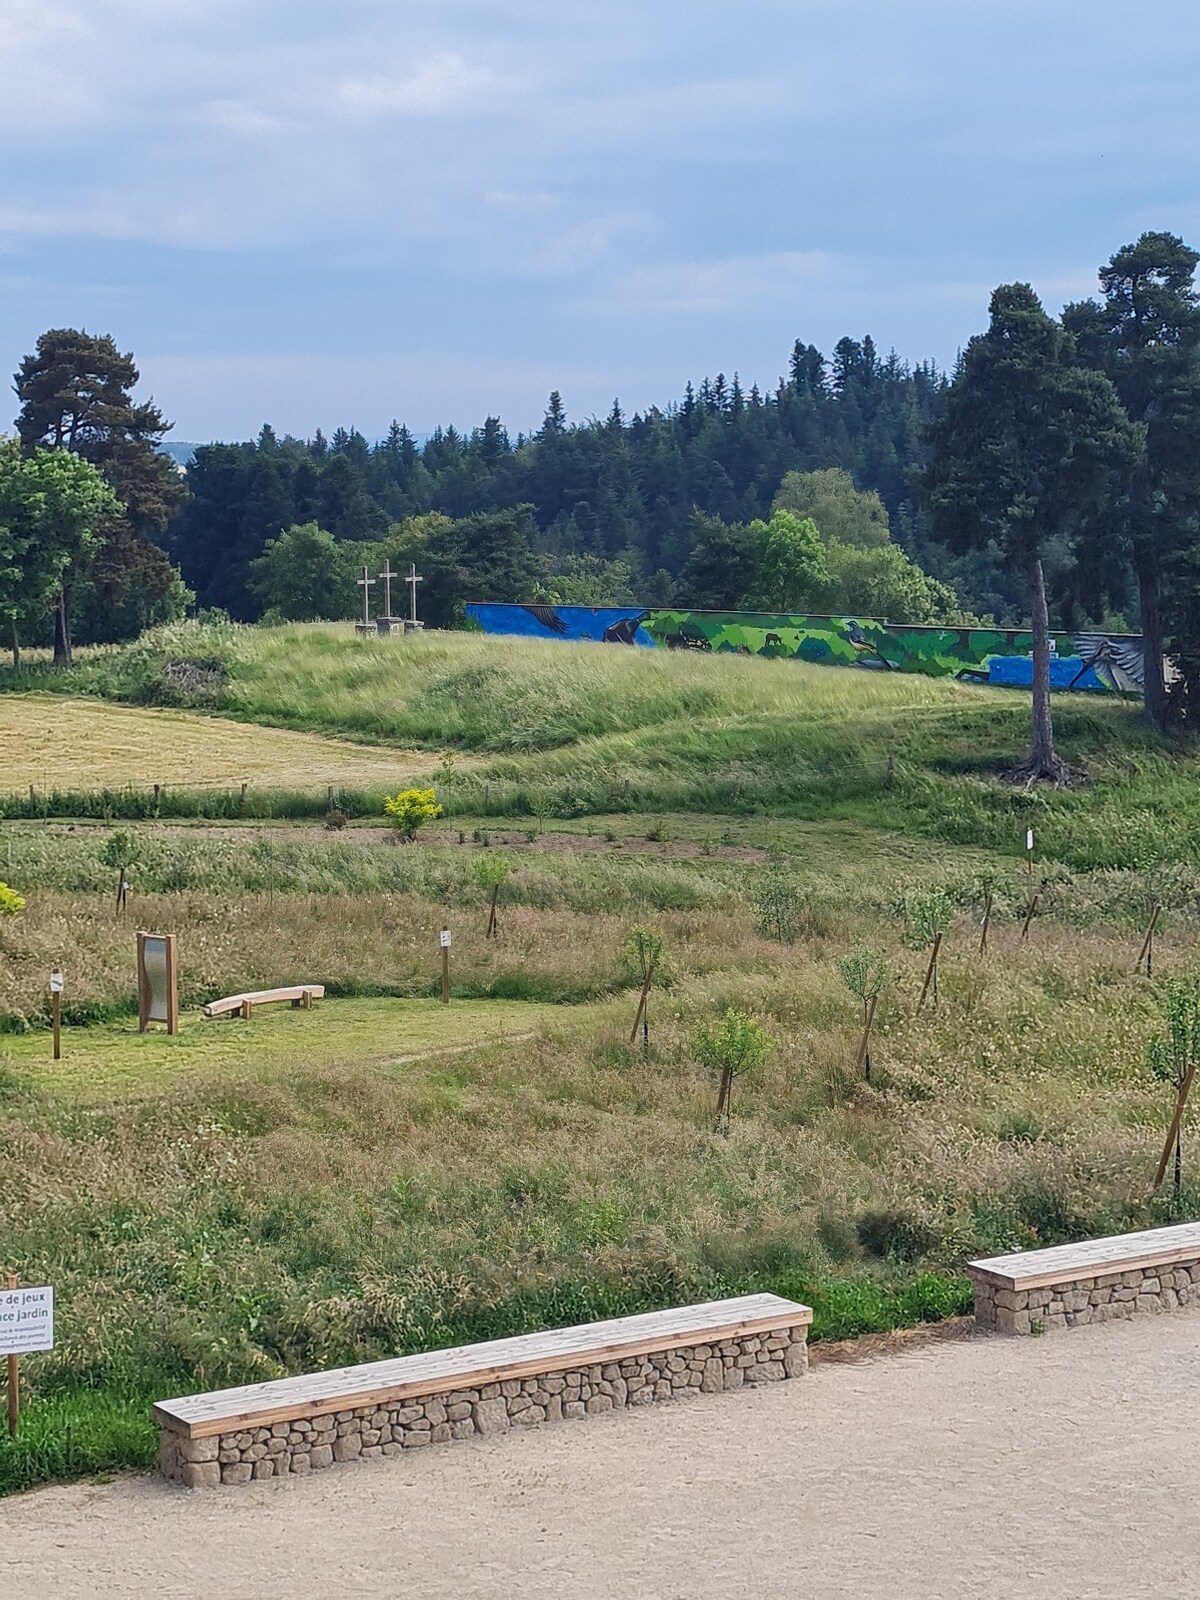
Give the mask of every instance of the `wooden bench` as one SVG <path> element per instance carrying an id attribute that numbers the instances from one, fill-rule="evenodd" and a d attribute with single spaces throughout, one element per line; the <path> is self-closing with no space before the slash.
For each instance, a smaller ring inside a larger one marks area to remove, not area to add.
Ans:
<path id="1" fill-rule="evenodd" d="M 255 1007 L 259 1005 L 283 1002 L 290 1002 L 293 1008 L 311 1009 L 313 999 L 324 999 L 325 990 L 323 985 L 299 985 L 246 993 L 228 997 L 209 1003 L 202 1008 L 202 1014 L 206 1019 L 235 1014 L 247 1020 L 251 1018 Z"/>
<path id="2" fill-rule="evenodd" d="M 1141 1311 L 1164 1310 L 1200 1301 L 1200 1223 L 1190 1223 L 969 1262 L 966 1269 L 974 1284 L 976 1323 L 984 1329 L 1009 1334 L 1020 1334 L 1126 1318 Z"/>
<path id="3" fill-rule="evenodd" d="M 805 1373 L 811 1309 L 773 1295 L 760 1294 L 426 1353 L 162 1402 L 153 1408 L 160 1432 L 160 1468 L 192 1488 L 304 1473 L 323 1467 L 550 1421 L 792 1378 Z"/>

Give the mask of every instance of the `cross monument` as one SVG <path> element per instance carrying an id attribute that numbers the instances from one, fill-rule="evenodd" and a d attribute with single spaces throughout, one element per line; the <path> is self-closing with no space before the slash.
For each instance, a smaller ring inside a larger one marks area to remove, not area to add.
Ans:
<path id="1" fill-rule="evenodd" d="M 390 560 L 385 559 L 385 563 L 378 576 L 384 582 L 384 592 L 385 604 L 383 614 L 384 619 L 390 620 L 392 616 L 391 589 L 391 581 L 400 575 L 390 571 Z"/>
<path id="2" fill-rule="evenodd" d="M 368 568 L 364 565 L 362 569 L 362 575 L 357 581 L 357 585 L 362 589 L 363 597 L 363 627 L 370 627 L 370 598 L 369 591 L 374 585 L 376 580 L 369 575 Z"/>
<path id="3" fill-rule="evenodd" d="M 406 582 L 410 592 L 410 621 L 415 625 L 417 621 L 416 585 L 424 579 L 417 573 L 415 563 L 410 563 L 410 570 Z"/>

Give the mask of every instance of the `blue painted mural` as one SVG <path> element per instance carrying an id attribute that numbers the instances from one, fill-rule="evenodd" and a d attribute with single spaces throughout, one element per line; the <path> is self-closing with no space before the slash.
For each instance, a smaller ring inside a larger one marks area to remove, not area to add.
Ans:
<path id="1" fill-rule="evenodd" d="M 472 603 L 467 606 L 469 623 L 488 633 L 787 658 L 880 671 L 911 672 L 997 685 L 1028 686 L 1032 683 L 1032 638 L 1028 631 L 979 627 L 943 627 L 893 624 L 881 619 L 788 614 L 537 604 Z M 1142 640 L 1139 636 L 1098 633 L 1052 635 L 1051 689 L 1140 694 L 1143 682 Z"/>

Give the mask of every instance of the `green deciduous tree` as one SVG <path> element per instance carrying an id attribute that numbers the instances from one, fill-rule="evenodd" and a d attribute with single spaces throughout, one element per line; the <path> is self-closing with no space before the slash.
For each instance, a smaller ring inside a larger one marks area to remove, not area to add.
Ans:
<path id="1" fill-rule="evenodd" d="M 249 563 L 250 588 L 268 608 L 291 622 L 342 618 L 352 613 L 355 592 L 352 564 L 362 553 L 361 546 L 341 546 L 315 522 L 289 527 L 265 545 L 262 555 Z"/>
<path id="2" fill-rule="evenodd" d="M 71 645 L 66 596 L 72 581 L 80 575 L 99 546 L 103 532 L 120 512 L 116 496 L 95 467 L 68 452 L 37 447 L 23 456 L 14 441 L 0 439 L 0 614 L 9 622 L 15 665 L 19 663 L 20 627 L 35 621 L 53 607 L 58 618 L 56 658 L 69 662 Z"/>
<path id="3" fill-rule="evenodd" d="M 805 472 L 794 471 L 786 474 L 774 498 L 774 509 L 788 511 L 799 517 L 813 520 L 826 544 L 833 541 L 862 549 L 878 548 L 888 544 L 891 539 L 887 509 L 877 491 L 858 491 L 851 474 L 837 467 Z"/>
<path id="4" fill-rule="evenodd" d="M 702 1027 L 693 1036 L 693 1051 L 701 1065 L 718 1074 L 719 1082 L 716 1121 L 718 1131 L 728 1132 L 733 1086 L 736 1077 L 758 1070 L 763 1066 L 772 1049 L 772 1042 L 756 1018 L 738 1008 L 729 1008 L 716 1024 Z"/>
<path id="5" fill-rule="evenodd" d="M 1197 552 L 1197 515 L 1200 510 L 1200 300 L 1193 282 L 1200 255 L 1172 233 L 1148 232 L 1120 250 L 1100 269 L 1101 299 L 1067 306 L 1062 319 L 1075 338 L 1080 359 L 1109 376 L 1131 421 L 1137 425 L 1137 449 L 1129 461 L 1121 513 L 1138 582 L 1141 626 L 1145 643 L 1145 706 L 1147 718 L 1162 727 L 1168 710 L 1163 660 L 1165 646 L 1200 642 L 1200 556 Z M 1192 681 L 1200 690 L 1200 670 Z"/>
<path id="6" fill-rule="evenodd" d="M 971 339 L 947 398 L 944 416 L 931 428 L 931 459 L 924 479 L 935 535 L 954 548 L 965 550 L 995 545 L 1024 572 L 1028 592 L 1033 642 L 1032 739 L 1028 757 L 1018 770 L 1029 780 L 1061 781 L 1065 770 L 1054 748 L 1049 679 L 1050 644 L 1044 557 L 1053 544 L 1072 550 L 1109 505 L 1115 478 L 1128 468 L 1135 447 L 1128 421 L 1109 379 L 1076 365 L 1073 336 L 1047 315 L 1029 284 L 1000 286 L 991 298 L 989 331 Z"/>
<path id="7" fill-rule="evenodd" d="M 742 603 L 759 610 L 802 612 L 819 608 L 827 590 L 829 576 L 820 535 L 814 522 L 786 510 L 774 510 L 769 520 L 755 519 L 747 527 L 751 567 L 749 587 L 742 597 Z"/>

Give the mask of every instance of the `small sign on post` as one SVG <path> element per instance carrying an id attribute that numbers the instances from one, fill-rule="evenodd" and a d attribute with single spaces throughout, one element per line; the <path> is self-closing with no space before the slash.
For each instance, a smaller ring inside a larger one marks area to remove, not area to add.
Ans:
<path id="1" fill-rule="evenodd" d="M 16 1437 L 19 1423 L 20 1387 L 19 1360 L 21 1354 L 52 1350 L 54 1343 L 54 1292 L 52 1287 L 18 1288 L 16 1278 L 10 1274 L 7 1279 L 7 1287 L 0 1292 L 0 1352 L 7 1357 L 7 1423 L 10 1436 Z"/>
<path id="2" fill-rule="evenodd" d="M 65 990 L 65 979 L 61 970 L 56 968 L 50 973 L 49 986 L 51 1001 L 53 1041 L 53 1060 L 61 1060 L 61 1006 L 62 996 Z"/>
<path id="3" fill-rule="evenodd" d="M 138 931 L 137 937 L 137 960 L 139 1032 L 145 1032 L 151 1022 L 165 1023 L 169 1034 L 175 1034 L 178 1029 L 178 1007 L 175 935 L 157 935 Z"/>
<path id="4" fill-rule="evenodd" d="M 449 958 L 452 940 L 449 928 L 443 927 L 440 934 L 439 941 L 442 959 L 442 1000 L 444 1004 L 449 1004 L 450 996 L 449 973 Z"/>

